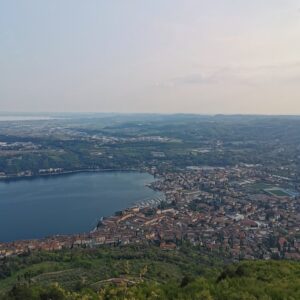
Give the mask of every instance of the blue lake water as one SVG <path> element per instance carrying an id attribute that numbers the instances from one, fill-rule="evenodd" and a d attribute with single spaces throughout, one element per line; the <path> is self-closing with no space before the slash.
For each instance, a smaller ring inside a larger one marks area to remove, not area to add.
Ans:
<path id="1" fill-rule="evenodd" d="M 108 216 L 113 214 L 117 211 L 131 206 L 138 201 L 161 195 L 144 185 L 154 180 L 152 176 L 146 173 L 128 172 L 100 172 L 98 173 L 79 173 L 74 175 L 68 175 L 30 179 L 5 182 L 0 182 L 0 241 L 11 241 L 17 239 L 22 239 L 37 238 L 55 234 L 67 234 L 91 231 L 101 216 Z"/>

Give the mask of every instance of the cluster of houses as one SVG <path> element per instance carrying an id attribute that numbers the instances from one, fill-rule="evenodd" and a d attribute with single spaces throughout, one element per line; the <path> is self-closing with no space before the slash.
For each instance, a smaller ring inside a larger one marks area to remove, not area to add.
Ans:
<path id="1" fill-rule="evenodd" d="M 66 236 L 55 236 L 39 240 L 18 241 L 10 243 L 0 243 L 0 257 L 20 254 L 36 250 L 58 250 L 64 248 L 87 247 L 97 247 L 103 245 L 151 244 L 155 244 L 164 250 L 174 250 L 184 243 L 189 243 L 201 249 L 234 259 L 264 259 L 279 258 L 300 259 L 300 197 L 294 197 L 270 195 L 259 190 L 253 189 L 252 184 L 263 181 L 281 185 L 283 179 L 268 175 L 258 167 L 241 166 L 233 168 L 219 168 L 191 169 L 161 174 L 160 179 L 152 183 L 152 188 L 164 192 L 166 200 L 157 207 L 147 206 L 129 208 L 113 216 L 107 217 L 98 222 L 98 226 L 90 233 Z"/>

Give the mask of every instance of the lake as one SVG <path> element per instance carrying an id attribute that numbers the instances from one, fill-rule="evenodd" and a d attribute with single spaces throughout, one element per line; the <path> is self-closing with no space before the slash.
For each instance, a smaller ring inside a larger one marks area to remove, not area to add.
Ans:
<path id="1" fill-rule="evenodd" d="M 84 173 L 29 179 L 22 179 L 14 181 L 4 182 L 0 182 L 0 241 L 10 241 L 18 239 L 23 239 L 40 238 L 48 235 L 59 234 L 68 234 L 91 231 L 94 228 L 101 216 L 108 216 L 112 215 L 117 211 L 131 206 L 138 201 L 154 197 L 160 196 L 161 194 L 152 190 L 144 185 L 153 181 L 153 177 L 147 173 L 129 172 L 99 172 L 95 173 Z"/>

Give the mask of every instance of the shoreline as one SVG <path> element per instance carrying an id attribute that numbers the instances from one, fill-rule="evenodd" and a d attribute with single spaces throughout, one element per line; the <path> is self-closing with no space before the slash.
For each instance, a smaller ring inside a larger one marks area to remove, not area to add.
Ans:
<path id="1" fill-rule="evenodd" d="M 140 173 L 143 172 L 148 173 L 151 175 L 148 171 L 143 171 L 139 169 L 78 169 L 80 170 L 75 170 L 65 171 L 57 173 L 52 173 L 33 175 L 26 175 L 20 176 L 14 175 L 2 177 L 0 177 L 0 183 L 3 182 L 15 181 L 22 180 L 27 180 L 25 179 L 31 180 L 41 178 L 43 178 L 67 175 L 82 173 L 87 173 L 116 172 L 136 172 Z"/>
<path id="2" fill-rule="evenodd" d="M 45 174 L 34 176 L 20 176 L 7 178 L 5 179 L 1 178 L 0 182 L 12 182 L 22 180 L 34 180 L 40 178 L 47 178 L 56 176 L 58 177 L 60 176 L 84 173 L 91 173 L 114 172 L 125 172 L 142 173 L 146 173 L 152 176 L 155 181 L 155 176 L 147 171 L 143 171 L 138 169 L 82 169 L 80 170 L 64 171 L 64 172 L 52 174 Z M 68 233 L 56 233 L 52 235 L 46 235 L 41 237 L 33 238 L 17 239 L 9 241 L 1 241 L 0 239 L 0 244 L 8 244 L 20 242 L 39 241 L 61 237 L 68 237 L 92 234 L 97 228 L 96 224 L 96 227 L 92 227 L 89 231 L 84 232 Z M 120 211 L 117 210 L 113 214 L 106 216 L 98 216 L 97 225 L 103 219 L 115 216 L 116 213 Z M 143 205 L 139 206 L 138 202 L 121 210 L 123 212 L 131 209 L 135 207 L 142 207 Z M 151 184 L 145 184 L 145 186 L 153 191 L 158 192 L 158 191 L 152 188 Z M 159 192 L 163 194 L 163 199 L 160 200 L 165 201 L 165 194 L 162 192 Z M 139 200 L 139 202 L 143 203 L 143 200 Z"/>

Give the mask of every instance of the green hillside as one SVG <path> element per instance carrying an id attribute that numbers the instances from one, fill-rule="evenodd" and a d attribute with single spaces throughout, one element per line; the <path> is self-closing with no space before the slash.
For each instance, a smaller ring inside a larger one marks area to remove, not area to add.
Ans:
<path id="1" fill-rule="evenodd" d="M 77 249 L 48 253 L 40 252 L 21 257 L 15 257 L 0 261 L 0 299 L 18 299 L 22 300 L 33 299 L 153 299 L 257 299 L 300 299 L 300 263 L 287 261 L 246 261 L 235 264 L 231 263 L 224 264 L 214 253 L 200 253 L 198 249 L 187 245 L 176 251 L 163 251 L 156 247 L 143 246 L 137 247 L 132 246 L 116 248 L 105 247 L 97 249 Z"/>

